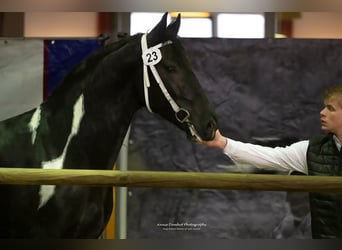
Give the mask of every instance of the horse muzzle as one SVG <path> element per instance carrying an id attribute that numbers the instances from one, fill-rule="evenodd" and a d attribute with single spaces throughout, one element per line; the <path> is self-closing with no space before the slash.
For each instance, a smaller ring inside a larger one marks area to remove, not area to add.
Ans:
<path id="1" fill-rule="evenodd" d="M 217 121 L 215 118 L 211 118 L 203 127 L 204 128 L 196 129 L 196 128 L 193 123 L 189 122 L 187 122 L 188 129 L 188 133 L 187 134 L 189 139 L 195 142 L 209 141 L 214 139 L 215 135 L 215 131 L 217 130 L 218 126 Z"/>

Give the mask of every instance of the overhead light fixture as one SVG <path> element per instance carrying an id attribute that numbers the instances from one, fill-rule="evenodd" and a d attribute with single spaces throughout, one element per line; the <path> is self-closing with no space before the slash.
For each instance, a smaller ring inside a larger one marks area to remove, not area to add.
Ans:
<path id="1" fill-rule="evenodd" d="M 170 16 L 173 18 L 176 18 L 177 17 L 179 13 L 181 14 L 182 18 L 207 18 L 211 16 L 210 13 L 210 12 L 170 12 Z"/>

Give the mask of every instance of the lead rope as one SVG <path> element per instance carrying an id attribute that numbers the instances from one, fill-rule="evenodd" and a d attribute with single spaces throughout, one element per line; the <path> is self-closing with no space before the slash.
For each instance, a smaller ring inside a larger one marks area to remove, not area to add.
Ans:
<path id="1" fill-rule="evenodd" d="M 144 65 L 143 66 L 144 91 L 144 93 L 146 106 L 149 112 L 153 112 L 150 106 L 149 100 L 148 89 L 150 86 L 150 82 L 148 74 L 148 67 L 150 67 L 152 73 L 157 83 L 165 97 L 167 99 L 175 113 L 176 118 L 180 123 L 189 122 L 190 113 L 184 108 L 180 108 L 170 95 L 165 86 L 155 66 L 162 58 L 161 52 L 160 52 L 159 48 L 173 43 L 169 40 L 163 43 L 160 43 L 152 47 L 148 48 L 147 45 L 147 35 L 148 34 L 144 33 L 141 39 L 142 55 Z"/>

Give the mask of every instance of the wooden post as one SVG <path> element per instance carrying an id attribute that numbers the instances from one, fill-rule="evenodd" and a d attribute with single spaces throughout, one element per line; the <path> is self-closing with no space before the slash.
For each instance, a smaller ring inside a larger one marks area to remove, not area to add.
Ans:
<path id="1" fill-rule="evenodd" d="M 110 217 L 108 222 L 106 226 L 105 233 L 105 239 L 111 239 L 111 240 L 115 239 L 115 225 L 116 219 L 115 214 L 116 204 L 116 192 L 115 187 L 112 187 L 113 195 L 113 205 Z M 113 168 L 113 170 L 116 170 L 116 165 L 114 165 Z"/>

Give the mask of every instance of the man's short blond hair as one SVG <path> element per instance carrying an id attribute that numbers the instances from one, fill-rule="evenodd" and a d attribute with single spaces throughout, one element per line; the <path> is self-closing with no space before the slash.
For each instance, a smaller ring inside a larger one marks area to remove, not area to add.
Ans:
<path id="1" fill-rule="evenodd" d="M 342 108 L 342 85 L 335 85 L 333 86 L 328 88 L 325 92 L 324 97 L 324 101 L 329 101 L 327 100 L 335 99 L 337 101 L 341 108 Z"/>

